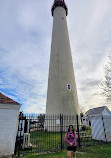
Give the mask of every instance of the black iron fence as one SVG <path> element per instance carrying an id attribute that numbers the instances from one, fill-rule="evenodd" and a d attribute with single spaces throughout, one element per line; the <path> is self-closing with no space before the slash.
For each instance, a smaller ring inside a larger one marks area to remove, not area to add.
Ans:
<path id="1" fill-rule="evenodd" d="M 110 134 L 106 131 L 109 130 L 105 128 L 105 126 L 109 126 L 105 123 L 108 122 L 105 118 L 101 117 L 97 119 L 96 117 L 92 118 L 88 121 L 92 121 L 92 125 L 90 126 L 84 123 L 81 118 L 80 116 L 65 115 L 59 114 L 61 115 L 47 115 L 43 114 L 39 115 L 26 115 L 24 116 L 21 112 L 19 120 L 19 126 L 18 131 L 16 144 L 15 153 L 18 153 L 18 155 L 32 154 L 35 153 L 37 154 L 41 152 L 61 151 L 66 148 L 66 143 L 65 136 L 68 129 L 69 125 L 73 125 L 74 128 L 76 132 L 77 138 L 77 148 L 81 148 L 80 147 L 92 145 L 99 144 L 107 142 L 107 139 L 102 139 L 107 137 L 106 133 L 108 133 L 110 138 Z M 100 137 L 101 138 L 96 138 L 98 134 L 98 128 L 104 132 L 99 133 Z M 109 120 L 109 124 L 111 120 L 111 118 L 110 117 Z"/>

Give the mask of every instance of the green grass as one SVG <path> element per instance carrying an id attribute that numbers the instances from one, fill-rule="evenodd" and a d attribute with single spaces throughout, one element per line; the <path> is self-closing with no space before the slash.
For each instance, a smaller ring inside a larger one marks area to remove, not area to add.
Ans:
<path id="1" fill-rule="evenodd" d="M 61 138 L 60 133 L 56 132 L 55 133 L 53 132 L 54 133 L 50 132 L 38 131 L 33 131 L 32 133 L 31 131 L 30 141 L 33 146 L 33 150 L 39 150 L 39 151 L 47 149 L 56 148 L 60 148 Z M 63 134 L 64 139 L 65 138 L 65 134 Z"/>
<path id="2" fill-rule="evenodd" d="M 82 149 L 80 149 L 77 153 L 77 158 L 111 158 L 111 143 L 109 144 L 99 145 L 90 147 L 86 147 Z M 37 155 L 33 156 L 35 155 L 25 156 L 23 157 L 25 158 L 67 158 L 67 152 L 66 150 L 62 152 L 51 153 L 49 154 Z"/>
<path id="3" fill-rule="evenodd" d="M 38 131 L 34 131 L 29 134 L 31 134 L 30 137 L 30 141 L 32 145 L 36 145 L 36 148 L 41 148 L 42 150 L 47 149 L 51 147 L 54 147 L 59 146 L 60 142 L 61 144 L 61 136 L 60 132 L 45 132 L 42 130 Z M 88 137 L 90 138 L 85 137 L 83 138 L 81 138 L 81 143 L 87 142 L 91 142 L 91 144 L 93 140 L 91 139 L 93 138 Z M 91 130 L 86 130 L 88 131 L 84 131 L 87 133 L 81 136 L 84 136 L 89 135 L 90 137 L 91 133 Z M 66 133 L 67 132 L 63 133 L 63 142 L 65 142 L 65 137 Z"/>
<path id="4" fill-rule="evenodd" d="M 48 151 L 52 150 L 55 151 L 56 150 L 60 151 L 61 145 L 61 136 L 60 132 L 46 132 L 43 130 L 39 130 L 35 131 L 32 131 L 30 134 L 30 142 L 32 145 L 32 151 L 31 148 L 27 150 L 25 149 L 19 152 L 24 155 L 25 153 L 30 152 L 38 152 L 36 153 L 40 152 L 43 153 L 43 151 Z M 90 135 L 91 135 L 91 130 L 85 130 L 83 134 L 82 135 L 83 137 L 81 137 L 81 144 L 82 146 L 93 145 L 101 143 L 101 142 L 93 140 L 91 137 L 84 137 Z M 65 138 L 66 132 L 64 132 L 63 135 L 63 147 L 66 148 L 66 142 Z"/>

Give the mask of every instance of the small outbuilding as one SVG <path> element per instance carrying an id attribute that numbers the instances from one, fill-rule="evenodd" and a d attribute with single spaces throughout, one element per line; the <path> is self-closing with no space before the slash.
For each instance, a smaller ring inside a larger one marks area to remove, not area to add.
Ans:
<path id="1" fill-rule="evenodd" d="M 19 112 L 21 105 L 13 100 L 6 96 L 0 92 L 0 157 L 6 156 L 14 154 L 14 150 L 15 146 L 16 136 L 18 128 Z"/>
<path id="2" fill-rule="evenodd" d="M 101 106 L 103 107 L 99 107 L 91 109 L 87 112 L 87 117 L 91 123 L 92 134 L 92 138 L 96 140 L 106 141 L 107 142 L 111 142 L 111 111 L 106 107 L 108 106 Z"/>

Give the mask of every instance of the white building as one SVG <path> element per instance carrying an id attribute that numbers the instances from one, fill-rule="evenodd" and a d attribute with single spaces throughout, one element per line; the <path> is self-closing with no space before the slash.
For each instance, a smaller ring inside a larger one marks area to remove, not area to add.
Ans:
<path id="1" fill-rule="evenodd" d="M 18 128 L 19 113 L 20 107 L 21 105 L 18 103 L 7 97 L 1 93 L 0 94 L 0 157 L 1 157 L 14 154 L 14 150 L 15 146 L 16 136 Z"/>
<path id="2" fill-rule="evenodd" d="M 81 116 L 81 124 L 88 127 L 91 125 L 90 122 L 89 118 L 85 115 L 84 114 L 82 118 Z"/>
<path id="3" fill-rule="evenodd" d="M 111 111 L 105 106 L 101 107 L 99 107 L 91 109 L 86 113 L 87 115 L 87 119 L 88 117 L 91 123 L 92 134 L 92 138 L 96 140 L 100 140 L 110 142 L 111 140 Z"/>

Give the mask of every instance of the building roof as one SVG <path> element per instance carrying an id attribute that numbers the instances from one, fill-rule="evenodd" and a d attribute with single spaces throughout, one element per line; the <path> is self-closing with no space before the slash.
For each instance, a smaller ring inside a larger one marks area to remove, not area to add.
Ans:
<path id="1" fill-rule="evenodd" d="M 103 112 L 105 108 L 108 108 L 105 106 L 101 106 L 103 107 L 99 107 L 88 110 L 85 114 L 88 115 L 98 115 L 103 113 L 101 112 Z"/>
<path id="2" fill-rule="evenodd" d="M 19 103 L 6 96 L 0 92 L 0 104 L 10 104 L 21 105 Z"/>
<path id="3" fill-rule="evenodd" d="M 85 114 L 88 116 L 90 113 L 90 111 L 93 109 L 89 109 Z"/>

